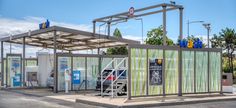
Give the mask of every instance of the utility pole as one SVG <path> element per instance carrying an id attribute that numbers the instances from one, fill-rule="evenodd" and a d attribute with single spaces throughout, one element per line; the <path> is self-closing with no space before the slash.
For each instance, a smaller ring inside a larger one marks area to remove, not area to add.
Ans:
<path id="1" fill-rule="evenodd" d="M 189 25 L 193 23 L 203 23 L 205 21 L 189 21 L 188 19 L 187 25 L 187 29 L 188 39 L 190 37 L 189 30 Z"/>
<path id="2" fill-rule="evenodd" d="M 143 19 L 141 18 L 137 18 L 134 20 L 140 20 L 141 21 L 142 33 L 142 45 L 144 43 L 143 34 Z"/>
<path id="3" fill-rule="evenodd" d="M 210 48 L 209 43 L 209 36 L 210 30 L 211 26 L 210 28 L 210 23 L 206 23 L 202 25 L 207 29 L 207 44 L 208 48 Z"/>

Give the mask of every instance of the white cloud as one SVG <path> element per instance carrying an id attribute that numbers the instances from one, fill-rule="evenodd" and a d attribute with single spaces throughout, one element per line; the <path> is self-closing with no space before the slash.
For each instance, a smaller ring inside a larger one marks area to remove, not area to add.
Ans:
<path id="1" fill-rule="evenodd" d="M 0 24 L 1 22 L 0 29 L 0 37 L 4 37 L 21 33 L 26 32 L 30 30 L 33 30 L 38 29 L 38 24 L 43 22 L 47 20 L 44 18 L 38 17 L 34 17 L 28 16 L 30 17 L 25 17 L 22 19 L 15 19 L 5 18 L 0 16 Z M 76 29 L 87 31 L 92 31 L 92 27 L 90 25 L 82 24 L 72 24 L 63 22 L 51 21 L 50 21 L 52 26 L 55 25 L 65 27 Z"/>
<path id="2" fill-rule="evenodd" d="M 30 30 L 33 30 L 38 29 L 39 25 L 38 24 L 43 22 L 47 20 L 46 19 L 41 17 L 33 17 L 31 16 L 25 17 L 21 19 L 17 19 L 7 18 L 0 16 L 0 38 L 5 37 L 12 35 L 18 34 L 26 32 Z M 65 27 L 81 30 L 86 31 L 92 31 L 92 27 L 91 25 L 83 24 L 74 24 L 62 22 L 52 21 L 50 21 L 52 27 L 54 25 Z M 43 48 L 39 48 L 31 47 L 27 46 L 27 54 L 25 55 L 31 56 L 35 56 L 36 52 L 39 52 L 37 51 Z M 12 53 L 17 53 L 22 52 L 22 46 L 20 45 L 12 45 Z M 10 49 L 9 44 L 4 44 L 5 47 L 4 50 L 5 53 L 9 53 L 10 51 Z"/>
<path id="3" fill-rule="evenodd" d="M 140 36 L 128 35 L 124 35 L 123 38 L 128 39 L 139 41 L 141 42 L 142 41 L 142 37 Z M 145 36 L 144 39 L 145 41 Z"/>

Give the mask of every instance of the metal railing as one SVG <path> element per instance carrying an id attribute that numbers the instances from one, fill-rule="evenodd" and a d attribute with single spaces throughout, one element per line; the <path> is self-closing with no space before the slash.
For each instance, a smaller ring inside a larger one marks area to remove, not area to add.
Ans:
<path id="1" fill-rule="evenodd" d="M 111 89 L 111 94 L 113 98 L 114 96 L 114 84 L 127 69 L 127 63 L 126 64 L 127 59 L 128 58 L 114 58 L 111 62 L 107 64 L 103 70 L 101 72 L 101 96 L 104 96 L 103 85 L 106 80 L 110 77 L 111 77 L 111 81 L 112 80 L 110 85 Z M 107 77 L 103 79 L 103 75 L 105 70 L 110 66 L 114 64 L 113 63 L 116 65 L 112 70 L 111 68 L 111 72 L 106 76 Z M 119 75 L 117 74 L 117 70 L 119 70 L 121 66 L 122 63 L 126 63 L 125 65 L 125 69 L 124 67 L 123 70 Z M 114 71 L 115 73 L 116 71 L 115 76 L 117 76 L 114 80 L 113 77 L 114 79 Z M 119 62 L 118 64 L 114 63 L 118 61 L 118 60 L 122 60 L 120 61 Z"/>

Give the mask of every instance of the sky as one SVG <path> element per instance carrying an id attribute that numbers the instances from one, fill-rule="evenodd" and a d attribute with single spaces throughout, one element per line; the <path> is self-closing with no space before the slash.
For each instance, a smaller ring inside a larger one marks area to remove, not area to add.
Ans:
<path id="1" fill-rule="evenodd" d="M 130 7 L 134 7 L 136 9 L 162 3 L 169 3 L 169 0 L 0 0 L 0 37 L 13 35 L 31 30 L 38 29 L 38 24 L 45 21 L 47 18 L 51 23 L 53 25 L 62 26 L 88 31 L 92 31 L 92 21 L 93 19 L 115 14 L 128 11 Z M 204 21 L 207 23 L 211 23 L 211 30 L 210 35 L 217 34 L 223 29 L 227 27 L 231 28 L 236 29 L 236 0 L 174 0 L 176 4 L 184 6 L 183 21 L 183 34 L 185 38 L 187 35 L 187 21 Z M 115 28 L 119 28 L 124 38 L 134 39 L 141 40 L 142 33 L 141 28 L 141 21 L 132 19 L 127 22 L 122 23 L 112 26 L 111 30 L 113 31 Z M 176 42 L 179 34 L 179 11 L 177 10 L 167 12 L 167 36 Z M 143 17 L 144 26 L 144 38 L 146 38 L 147 31 L 162 25 L 162 14 L 156 14 L 148 16 Z M 199 36 L 206 40 L 206 35 L 207 31 L 200 23 L 190 24 L 190 35 Z M 104 33 L 104 29 L 100 32 Z"/>

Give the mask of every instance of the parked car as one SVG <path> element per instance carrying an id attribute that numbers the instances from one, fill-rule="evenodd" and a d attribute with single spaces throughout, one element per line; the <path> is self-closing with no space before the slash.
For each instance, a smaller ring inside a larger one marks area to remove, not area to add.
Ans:
<path id="1" fill-rule="evenodd" d="M 117 76 L 115 74 L 115 73 L 114 71 L 112 76 L 111 74 L 107 79 L 107 80 L 104 81 L 103 86 L 103 90 L 105 91 L 110 85 L 112 81 L 112 79 L 115 80 L 118 75 L 119 76 L 124 70 L 118 70 Z M 98 75 L 97 80 L 96 90 L 101 90 L 101 76 L 99 76 Z M 103 79 L 105 79 L 112 71 L 112 69 L 106 69 L 108 70 L 104 70 L 103 75 Z M 126 79 L 126 75 L 127 77 L 126 72 L 126 71 L 118 78 L 121 79 Z M 125 93 L 127 91 L 126 87 L 128 87 L 126 85 L 128 84 L 126 84 L 123 89 L 124 89 Z"/>
<path id="2" fill-rule="evenodd" d="M 54 73 L 52 71 L 47 79 L 47 87 L 52 88 L 53 90 L 54 86 Z"/>

